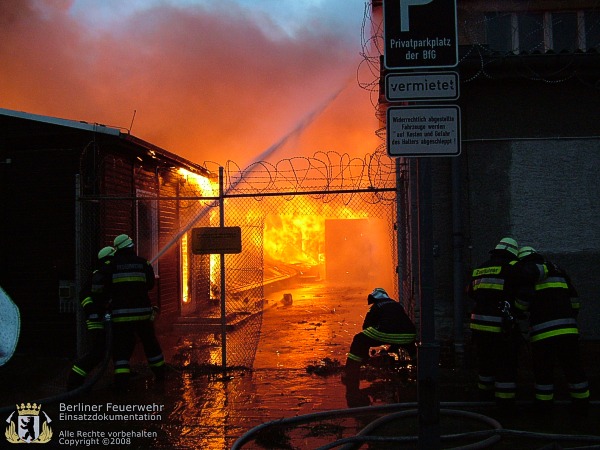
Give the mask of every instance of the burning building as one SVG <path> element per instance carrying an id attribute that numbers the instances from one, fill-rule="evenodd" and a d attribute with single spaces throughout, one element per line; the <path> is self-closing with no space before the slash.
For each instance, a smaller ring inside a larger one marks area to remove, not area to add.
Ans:
<path id="1" fill-rule="evenodd" d="M 77 338 L 78 294 L 95 264 L 97 249 L 110 244 L 116 235 L 126 233 L 133 237 L 137 252 L 152 262 L 158 279 L 151 294 L 153 302 L 161 308 L 158 329 L 188 328 L 218 331 L 224 317 L 228 330 L 262 312 L 265 291 L 292 284 L 318 281 L 346 285 L 364 284 L 365 292 L 378 285 L 395 293 L 396 210 L 393 165 L 374 164 L 381 189 L 373 187 L 374 174 L 361 169 L 355 178 L 349 163 L 335 177 L 325 177 L 320 170 L 306 168 L 305 179 L 311 171 L 312 192 L 289 184 L 289 174 L 282 171 L 271 173 L 268 190 L 258 181 L 265 173 L 227 173 L 224 190 L 219 188 L 217 173 L 112 127 L 0 109 L 0 176 L 4 220 L 2 224 L 0 284 L 21 308 L 23 317 L 21 349 L 72 355 Z M 241 251 L 236 254 L 196 254 L 192 234 L 197 227 L 217 227 L 221 225 L 241 228 Z M 239 360 L 232 360 L 229 364 L 251 364 L 252 348 Z M 260 320 L 250 332 L 256 350 Z M 351 181 L 353 189 L 343 192 L 341 178 Z M 53 334 L 52 343 L 42 338 Z M 219 355 L 210 358 L 218 364 Z"/>

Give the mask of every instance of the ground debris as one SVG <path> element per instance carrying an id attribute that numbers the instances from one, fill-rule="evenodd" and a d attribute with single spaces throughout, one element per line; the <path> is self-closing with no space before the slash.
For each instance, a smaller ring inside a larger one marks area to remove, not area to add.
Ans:
<path id="1" fill-rule="evenodd" d="M 309 373 L 321 376 L 328 376 L 335 375 L 340 373 L 342 369 L 341 363 L 336 359 L 332 359 L 327 357 L 323 359 L 307 366 L 306 370 L 308 374 Z"/>

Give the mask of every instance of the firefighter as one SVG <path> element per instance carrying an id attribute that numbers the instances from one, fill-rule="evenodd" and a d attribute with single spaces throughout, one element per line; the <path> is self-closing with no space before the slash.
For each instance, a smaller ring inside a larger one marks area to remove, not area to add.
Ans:
<path id="1" fill-rule="evenodd" d="M 114 239 L 115 252 L 105 271 L 106 290 L 110 296 L 111 301 L 113 338 L 113 355 L 115 388 L 118 393 L 127 390 L 131 373 L 130 364 L 130 359 L 134 350 L 136 335 L 140 339 L 149 365 L 158 381 L 164 380 L 165 362 L 161 347 L 155 334 L 153 319 L 155 311 L 151 303 L 148 293 L 154 286 L 155 278 L 153 267 L 149 262 L 135 253 L 133 240 L 127 235 L 123 233 Z"/>
<path id="2" fill-rule="evenodd" d="M 503 412 L 511 412 L 515 404 L 517 385 L 518 351 L 523 339 L 517 324 L 517 311 L 514 306 L 517 289 L 546 276 L 546 266 L 529 263 L 518 263 L 518 245 L 515 239 L 504 236 L 490 252 L 490 258 L 473 271 L 470 283 L 467 288 L 467 294 L 474 302 L 471 318 L 470 326 L 478 367 L 478 389 L 482 400 L 495 401 Z"/>
<path id="3" fill-rule="evenodd" d="M 81 296 L 81 305 L 85 315 L 88 340 L 90 344 L 90 351 L 74 363 L 69 374 L 67 382 L 67 386 L 69 390 L 75 389 L 83 384 L 87 376 L 94 367 L 102 361 L 105 350 L 105 346 L 106 340 L 103 321 L 106 310 L 107 299 L 104 290 L 103 272 L 102 267 L 107 265 L 115 250 L 112 246 L 108 246 L 101 249 L 98 253 L 98 260 L 99 268 L 93 271 L 89 284 Z"/>
<path id="4" fill-rule="evenodd" d="M 554 397 L 554 373 L 555 361 L 559 363 L 567 381 L 574 412 L 578 416 L 587 414 L 590 394 L 588 380 L 585 373 L 579 351 L 579 334 L 577 320 L 580 305 L 577 292 L 567 272 L 555 264 L 547 261 L 533 247 L 522 247 L 518 255 L 520 261 L 540 264 L 544 263 L 548 268 L 548 276 L 545 280 L 539 281 L 529 288 L 520 290 L 516 305 L 520 309 L 529 313 L 529 339 L 531 347 L 535 385 L 535 401 L 536 409 L 545 414 L 551 413 Z"/>
<path id="5" fill-rule="evenodd" d="M 409 353 L 411 359 L 415 360 L 416 354 L 415 342 L 416 338 L 416 330 L 415 326 L 406 313 L 402 305 L 390 297 L 383 288 L 375 288 L 367 297 L 370 308 L 365 317 L 361 331 L 354 336 L 347 358 L 342 380 L 346 387 L 346 396 L 351 396 L 359 393 L 360 371 L 361 364 L 369 357 L 369 348 L 387 344 L 402 347 Z"/>

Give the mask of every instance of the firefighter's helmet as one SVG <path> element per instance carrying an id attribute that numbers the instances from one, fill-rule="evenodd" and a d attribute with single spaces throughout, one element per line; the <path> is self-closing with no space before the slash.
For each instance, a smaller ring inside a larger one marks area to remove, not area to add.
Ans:
<path id="1" fill-rule="evenodd" d="M 519 260 L 523 259 L 528 256 L 533 254 L 537 254 L 538 253 L 533 247 L 527 246 L 525 246 L 520 248 L 518 254 L 518 258 Z"/>
<path id="2" fill-rule="evenodd" d="M 368 296 L 368 304 L 373 304 L 376 300 L 381 299 L 389 298 L 389 296 L 386 291 L 382 288 L 375 288 Z"/>
<path id="3" fill-rule="evenodd" d="M 117 236 L 114 240 L 114 246 L 116 250 L 118 250 L 126 248 L 133 247 L 133 242 L 131 238 L 126 234 L 122 234 Z"/>
<path id="4" fill-rule="evenodd" d="M 108 257 L 112 256 L 114 254 L 115 250 L 112 246 L 107 246 L 103 248 L 98 252 L 98 259 L 101 260 Z"/>
<path id="5" fill-rule="evenodd" d="M 515 256 L 518 256 L 519 249 L 517 241 L 515 239 L 508 237 L 503 237 L 496 246 L 494 250 L 503 250 L 507 251 L 511 253 Z"/>

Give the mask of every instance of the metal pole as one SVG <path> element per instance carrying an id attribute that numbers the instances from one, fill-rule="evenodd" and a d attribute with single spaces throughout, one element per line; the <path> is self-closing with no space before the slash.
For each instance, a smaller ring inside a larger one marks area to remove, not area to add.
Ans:
<path id="1" fill-rule="evenodd" d="M 81 290 L 82 279 L 81 274 L 81 263 L 82 217 L 82 213 L 80 197 L 81 193 L 80 180 L 80 175 L 76 173 L 75 178 L 75 266 L 74 291 L 76 296 L 73 300 L 75 304 L 76 332 L 76 351 L 78 357 L 82 357 L 84 353 L 84 333 L 82 324 L 84 323 L 82 309 L 78 307 L 78 294 Z"/>
<path id="2" fill-rule="evenodd" d="M 404 247 L 405 241 L 403 237 L 404 230 L 403 229 L 404 223 L 403 218 L 402 197 L 402 186 L 400 172 L 400 158 L 395 158 L 396 182 L 396 223 L 397 257 L 397 264 L 396 268 L 397 278 L 398 300 L 401 305 L 406 308 L 403 292 L 404 278 L 404 274 L 403 267 L 405 263 L 404 260 Z"/>
<path id="3" fill-rule="evenodd" d="M 463 329 L 464 303 L 463 268 L 462 259 L 463 237 L 461 214 L 461 180 L 460 159 L 455 156 L 452 160 L 452 207 L 453 229 L 453 273 L 454 307 L 454 342 L 455 354 L 458 360 L 462 363 L 462 359 L 464 354 L 464 334 Z"/>
<path id="4" fill-rule="evenodd" d="M 225 257 L 224 253 L 220 253 L 220 285 L 221 299 L 220 303 L 221 315 L 221 330 L 222 352 L 222 374 L 223 378 L 226 378 L 226 370 L 227 366 L 226 361 L 226 313 L 225 302 L 226 294 L 225 290 L 226 286 L 225 279 Z M 224 171 L 223 167 L 219 167 L 219 205 L 220 227 L 224 228 Z"/>
<path id="5" fill-rule="evenodd" d="M 433 231 L 431 162 L 427 157 L 417 158 L 418 196 L 419 200 L 418 211 L 419 267 L 420 289 L 420 342 L 418 348 L 418 374 L 419 448 L 425 450 L 434 450 L 440 448 L 440 409 L 438 387 L 438 374 L 439 346 L 435 340 L 434 303 Z"/>

